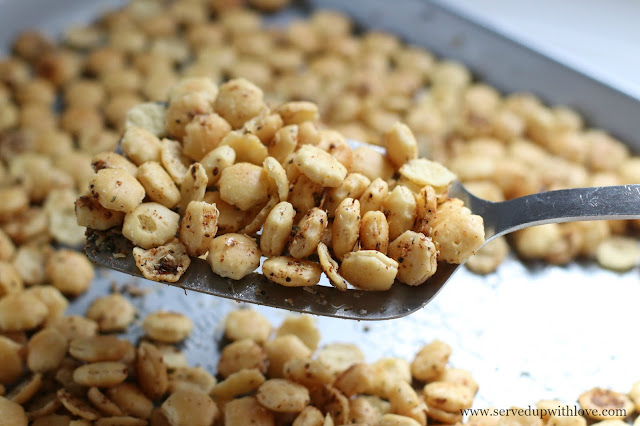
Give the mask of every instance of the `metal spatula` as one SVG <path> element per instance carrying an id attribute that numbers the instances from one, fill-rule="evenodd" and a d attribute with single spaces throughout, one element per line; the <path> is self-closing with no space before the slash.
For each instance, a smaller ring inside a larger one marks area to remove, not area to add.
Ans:
<path id="1" fill-rule="evenodd" d="M 374 292 L 352 289 L 342 292 L 327 284 L 304 288 L 288 288 L 271 282 L 257 272 L 237 281 L 221 277 L 213 273 L 207 262 L 201 259 L 192 259 L 191 265 L 179 282 L 170 284 L 185 289 L 231 299 L 311 314 L 358 320 L 381 320 L 397 318 L 410 314 L 423 307 L 431 301 L 462 265 L 439 263 L 437 273 L 420 286 L 412 287 L 396 282 L 388 291 Z M 547 223 L 594 220 L 640 219 L 640 185 L 631 185 L 560 190 L 535 194 L 503 202 L 496 203 L 477 198 L 470 193 L 459 183 L 455 181 L 450 190 L 450 196 L 460 198 L 473 213 L 482 216 L 484 220 L 486 243 L 498 236 L 524 228 Z M 91 260 L 105 267 L 135 276 L 142 277 L 131 254 L 132 244 L 119 233 L 90 231 L 85 250 Z"/>

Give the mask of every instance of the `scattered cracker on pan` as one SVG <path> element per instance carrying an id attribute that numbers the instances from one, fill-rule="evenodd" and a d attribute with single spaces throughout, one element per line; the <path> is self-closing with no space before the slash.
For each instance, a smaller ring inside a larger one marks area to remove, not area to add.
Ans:
<path id="1" fill-rule="evenodd" d="M 473 215 L 458 201 L 447 198 L 447 188 L 456 176 L 440 164 L 417 157 L 418 145 L 409 127 L 397 122 L 386 134 L 387 155 L 368 149 L 365 156 L 357 157 L 341 135 L 320 126 L 317 105 L 311 102 L 286 102 L 271 108 L 263 100 L 263 91 L 246 79 L 232 79 L 218 87 L 208 78 L 191 78 L 180 81 L 171 91 L 165 114 L 165 133 L 174 138 L 160 141 L 149 131 L 130 124 L 123 138 L 125 157 L 112 153 L 101 154 L 100 168 L 90 186 L 92 195 L 104 209 L 125 212 L 122 234 L 134 244 L 135 262 L 146 278 L 159 281 L 177 282 L 189 266 L 188 255 L 206 256 L 214 273 L 237 280 L 256 270 L 261 255 L 267 255 L 262 272 L 271 281 L 286 286 L 312 286 L 318 284 L 323 268 L 309 256 L 316 255 L 320 241 L 326 243 L 321 262 L 331 265 L 331 256 L 342 264 L 326 270 L 339 289 L 344 290 L 343 281 L 363 290 L 388 290 L 396 279 L 407 285 L 421 285 L 436 271 L 438 260 L 461 264 L 485 242 L 482 218 Z M 281 162 L 271 155 L 270 149 L 287 126 L 298 138 Z M 104 211 L 98 209 L 93 217 L 87 209 L 80 211 L 82 222 L 103 228 Z M 254 121 L 270 116 L 270 131 L 266 135 Z M 142 117 L 145 105 L 132 110 L 137 121 Z M 214 164 L 213 168 L 192 160 L 196 158 Z M 309 140 L 299 141 L 302 128 Z M 225 156 L 218 150 L 227 147 L 232 150 Z M 362 205 L 366 206 L 367 221 L 363 221 Z M 221 226 L 217 223 L 236 223 L 234 227 Z M 259 248 L 255 236 L 262 230 Z M 361 168 L 367 175 L 352 171 Z M 372 202 L 377 196 L 380 202 L 375 206 Z"/>

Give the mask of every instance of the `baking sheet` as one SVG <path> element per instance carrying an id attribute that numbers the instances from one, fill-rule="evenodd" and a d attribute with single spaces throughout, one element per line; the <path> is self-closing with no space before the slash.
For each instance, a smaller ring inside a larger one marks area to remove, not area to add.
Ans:
<path id="1" fill-rule="evenodd" d="M 470 67 L 475 76 L 505 93 L 530 91 L 546 102 L 557 105 L 566 105 L 577 109 L 591 126 L 602 127 L 632 146 L 636 152 L 640 152 L 640 139 L 637 118 L 640 114 L 640 100 L 617 90 L 514 41 L 490 28 L 477 24 L 448 8 L 445 0 L 396 0 L 391 8 L 388 0 L 307 0 L 316 7 L 334 8 L 347 13 L 357 22 L 366 27 L 386 30 L 399 35 L 405 40 L 428 48 L 441 57 L 460 61 Z"/>
<path id="2" fill-rule="evenodd" d="M 574 263 L 565 267 L 525 265 L 511 258 L 495 273 L 483 278 L 462 269 L 431 304 L 409 317 L 381 322 L 360 322 L 321 317 L 317 319 L 322 335 L 322 344 L 334 342 L 353 342 L 361 347 L 370 362 L 387 355 L 411 359 L 422 345 L 434 339 L 440 339 L 452 345 L 451 365 L 470 370 L 481 386 L 473 406 L 507 408 L 514 405 L 526 406 L 542 399 L 555 398 L 572 405 L 580 393 L 597 385 L 627 392 L 640 376 L 640 364 L 637 360 L 637 338 L 632 334 L 637 320 L 637 305 L 640 295 L 637 271 L 621 274 L 603 270 L 595 265 Z M 189 361 L 214 371 L 218 360 L 217 346 L 222 336 L 222 320 L 227 313 L 241 306 L 237 303 L 180 289 L 131 277 L 117 272 L 99 269 L 91 290 L 72 304 L 71 312 L 84 313 L 90 300 L 109 291 L 113 283 L 119 286 L 130 284 L 151 290 L 144 298 L 131 298 L 141 315 L 159 309 L 176 310 L 190 315 L 195 323 L 194 333 L 183 347 Z M 254 306 L 276 325 L 287 315 L 286 311 Z M 134 338 L 143 334 L 137 322 L 128 333 Z"/>
<path id="3" fill-rule="evenodd" d="M 533 404 L 540 399 L 557 398 L 571 405 L 581 392 L 597 385 L 625 392 L 640 378 L 640 365 L 637 361 L 637 344 L 633 326 L 637 323 L 636 303 L 640 298 L 640 282 L 637 269 L 623 274 L 605 271 L 590 263 L 560 267 L 536 264 L 526 266 L 511 257 L 496 273 L 482 278 L 463 269 L 429 306 L 409 317 L 385 322 L 357 322 L 318 317 L 324 343 L 340 341 L 358 343 L 370 362 L 382 356 L 399 356 L 410 360 L 423 344 L 437 338 L 449 343 L 453 349 L 451 365 L 470 370 L 481 386 L 474 405 L 478 407 L 494 406 L 501 408 Z M 159 308 L 184 312 L 193 318 L 196 325 L 193 335 L 183 346 L 189 361 L 215 371 L 218 344 L 221 338 L 221 319 L 239 304 L 195 293 L 184 294 L 180 289 L 133 278 L 116 272 L 98 269 L 96 278 L 89 292 L 73 302 L 69 312 L 84 313 L 91 299 L 109 292 L 113 284 L 119 286 L 131 284 L 152 290 L 146 297 L 132 299 L 142 316 Z M 122 4 L 122 1 L 104 0 L 89 2 L 72 1 L 0 0 L 1 18 L 4 28 L 0 36 L 0 46 L 6 46 L 18 28 L 38 27 L 57 34 L 65 25 L 82 23 L 109 5 Z M 288 312 L 261 307 L 257 309 L 264 313 L 277 325 Z M 142 334 L 139 320 L 128 333 L 134 338 Z M 358 3 L 335 1 L 343 5 Z M 393 10 L 401 9 L 395 2 Z"/>

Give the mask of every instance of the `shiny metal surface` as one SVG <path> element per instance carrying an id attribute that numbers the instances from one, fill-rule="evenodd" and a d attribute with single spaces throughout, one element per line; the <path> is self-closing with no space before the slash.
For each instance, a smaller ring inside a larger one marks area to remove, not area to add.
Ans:
<path id="1" fill-rule="evenodd" d="M 528 227 L 545 224 L 578 221 L 603 220 L 621 220 L 636 219 L 640 217 L 640 185 L 629 185 L 567 189 L 538 193 L 498 203 L 486 201 L 472 195 L 459 182 L 455 182 L 450 190 L 450 197 L 460 198 L 473 213 L 483 217 L 485 228 L 485 238 L 487 242 L 496 237 Z"/>
<path id="2" fill-rule="evenodd" d="M 187 290 L 207 294 L 232 300 L 316 315 L 356 320 L 383 320 L 396 318 L 411 314 L 431 301 L 455 271 L 457 265 L 439 264 L 438 271 L 424 286 L 412 287 L 396 282 L 388 292 L 369 292 L 351 288 L 343 293 L 330 285 L 327 278 L 323 276 L 320 285 L 306 288 L 285 287 L 269 281 L 261 273 L 253 273 L 237 281 L 223 278 L 213 273 L 207 262 L 201 259 L 192 259 L 192 263 L 181 279 L 176 283 L 166 283 Z M 103 238 L 93 238 L 86 243 L 85 250 L 90 259 L 101 266 L 137 277 L 142 277 L 131 253 L 130 243 L 120 234 L 107 234 L 101 234 L 107 242 L 98 242 Z M 120 253 L 125 253 L 126 257 L 113 257 L 113 246 Z"/>
<path id="3" fill-rule="evenodd" d="M 451 366 L 468 369 L 481 386 L 474 407 L 495 407 L 526 406 L 539 400 L 556 398 L 565 403 L 574 404 L 580 393 L 597 385 L 626 393 L 640 376 L 635 328 L 640 292 L 640 278 L 638 268 L 625 273 L 606 271 L 591 262 L 575 262 L 565 266 L 523 263 L 511 256 L 496 272 L 487 276 L 475 275 L 463 268 L 456 274 L 455 282 L 443 289 L 438 298 L 423 309 L 401 319 L 378 322 L 359 322 L 323 317 L 317 319 L 322 335 L 321 345 L 334 342 L 353 342 L 361 347 L 369 362 L 384 356 L 397 356 L 410 360 L 424 343 L 440 338 L 452 346 Z M 222 338 L 222 320 L 227 313 L 242 306 L 235 302 L 140 279 L 98 267 L 96 278 L 89 291 L 73 301 L 68 312 L 82 314 L 94 298 L 108 293 L 113 286 L 121 287 L 131 284 L 151 292 L 145 296 L 131 298 L 141 317 L 159 308 L 187 313 L 195 322 L 194 332 L 182 347 L 190 363 L 215 371 L 218 360 L 218 346 Z M 7 47 L 17 29 L 38 27 L 56 35 L 67 25 L 83 23 L 107 7 L 125 3 L 121 0 L 95 0 L 88 2 L 76 0 L 0 0 L 2 15 L 1 47 Z M 583 102 L 570 104 L 597 121 L 605 128 L 621 136 L 624 128 L 637 127 L 637 113 L 608 121 L 606 116 L 640 109 L 640 103 L 631 100 L 620 109 L 601 103 L 588 84 L 580 89 L 568 83 L 566 89 L 583 98 Z M 375 7 L 356 11 L 365 27 L 402 26 L 402 15 L 412 14 L 403 1 L 394 2 L 393 7 L 381 13 L 384 1 L 366 0 Z M 443 41 L 439 53 L 452 58 L 446 36 L 433 36 L 421 41 L 414 37 L 412 41 L 432 48 Z M 450 27 L 435 14 L 428 25 L 441 31 L 462 32 L 475 27 L 463 20 L 459 27 Z M 277 326 L 288 313 L 283 310 L 254 306 Z M 356 7 L 362 1 L 313 0 L 316 7 Z M 503 89 L 523 90 L 527 81 L 512 75 L 500 83 Z M 510 67 L 510 55 L 488 57 L 485 62 L 496 68 Z M 548 102 L 560 103 L 564 101 L 536 79 Z M 134 339 L 143 335 L 140 320 L 129 329 L 128 336 Z M 404 29 L 405 34 L 426 24 L 415 25 L 415 20 Z M 499 46 L 480 46 L 480 52 L 499 50 Z M 367 13 L 378 19 L 368 24 L 361 17 Z M 478 71 L 476 62 L 471 56 L 465 63 Z M 637 140 L 628 139 L 636 151 L 640 150 Z M 545 84 L 559 85 L 552 82 L 553 74 L 548 74 Z M 491 36 L 477 39 L 490 42 Z"/>
<path id="4" fill-rule="evenodd" d="M 408 315 L 429 304 L 461 265 L 439 263 L 437 272 L 423 285 L 412 287 L 396 282 L 387 292 L 371 292 L 354 289 L 340 291 L 330 285 L 326 277 L 322 278 L 321 285 L 307 288 L 285 287 L 271 282 L 259 273 L 253 273 L 237 281 L 220 277 L 213 273 L 207 262 L 201 259 L 192 259 L 191 265 L 175 286 L 189 290 L 243 302 L 273 307 L 315 315 L 358 320 L 390 320 Z M 472 212 L 483 217 L 487 242 L 496 237 L 519 229 L 542 224 L 583 220 L 640 219 L 640 185 L 569 189 L 535 194 L 499 203 L 494 203 L 475 197 L 456 181 L 451 189 L 450 196 L 462 199 Z M 133 258 L 130 244 L 120 233 L 89 231 L 85 251 L 91 260 L 99 265 L 142 278 Z M 114 257 L 113 253 L 127 255 Z"/>

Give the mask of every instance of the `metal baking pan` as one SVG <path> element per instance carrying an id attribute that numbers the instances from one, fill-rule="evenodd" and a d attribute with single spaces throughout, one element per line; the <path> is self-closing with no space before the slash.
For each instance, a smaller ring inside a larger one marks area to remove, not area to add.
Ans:
<path id="1" fill-rule="evenodd" d="M 439 57 L 457 60 L 467 65 L 478 79 L 488 83 L 505 93 L 528 91 L 535 94 L 548 104 L 565 105 L 576 108 L 585 118 L 589 125 L 604 128 L 633 147 L 636 152 L 640 151 L 639 126 L 636 121 L 640 113 L 640 100 L 619 91 L 516 42 L 488 27 L 476 23 L 448 7 L 443 0 L 436 1 L 416 0 L 396 0 L 391 7 L 389 0 L 309 0 L 314 7 L 331 8 L 345 12 L 364 28 L 374 28 L 388 31 L 398 35 L 408 42 L 428 48 Z"/>
<path id="2" fill-rule="evenodd" d="M 573 263 L 564 267 L 522 263 L 511 257 L 496 272 L 483 278 L 464 270 L 424 309 L 408 317 L 385 322 L 361 323 L 318 317 L 324 343 L 345 341 L 359 344 L 370 362 L 382 356 L 398 356 L 410 359 L 424 343 L 437 338 L 447 342 L 453 347 L 452 365 L 470 370 L 480 385 L 475 407 L 494 407 L 526 406 L 542 399 L 557 398 L 572 405 L 580 393 L 597 385 L 625 392 L 640 378 L 640 365 L 637 361 L 637 345 L 631 326 L 637 322 L 637 302 L 640 298 L 640 281 L 637 270 L 622 274 L 603 270 L 591 263 Z M 425 46 L 440 56 L 459 60 L 469 66 L 475 75 L 503 91 L 531 91 L 549 103 L 570 105 L 583 113 L 589 124 L 600 126 L 640 150 L 637 119 L 640 115 L 640 102 L 470 21 L 438 4 L 420 0 L 309 0 L 305 5 L 286 12 L 282 16 L 297 15 L 314 8 L 334 8 L 347 12 L 363 28 L 383 29 L 396 33 L 409 42 Z M 142 318 L 147 313 L 161 308 L 186 312 L 196 324 L 193 336 L 183 345 L 189 361 L 215 371 L 224 315 L 240 305 L 233 302 L 195 293 L 184 294 L 180 289 L 137 279 L 100 268 L 90 291 L 73 302 L 69 311 L 83 314 L 92 299 L 109 292 L 111 287 L 131 284 L 152 290 L 146 297 L 132 298 Z M 0 0 L 0 48 L 6 48 L 19 29 L 38 28 L 55 35 L 69 25 L 85 23 L 104 10 L 125 3 L 121 0 L 95 0 L 88 2 L 77 0 Z M 277 325 L 288 312 L 256 307 Z M 128 333 L 134 338 L 143 334 L 138 322 Z"/>

